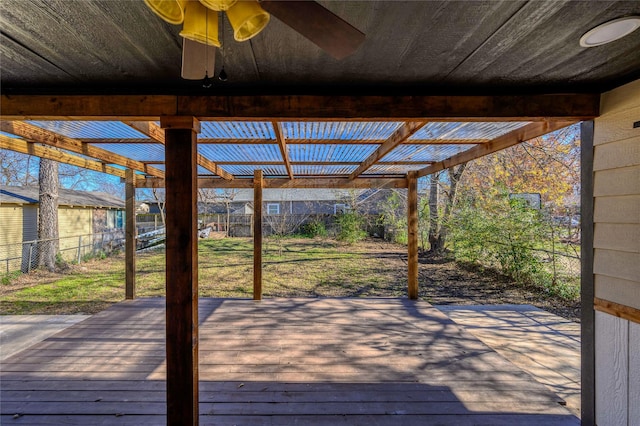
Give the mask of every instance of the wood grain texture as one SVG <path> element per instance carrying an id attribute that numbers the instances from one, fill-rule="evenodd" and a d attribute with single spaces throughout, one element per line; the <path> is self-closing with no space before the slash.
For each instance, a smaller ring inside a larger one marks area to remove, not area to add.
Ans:
<path id="1" fill-rule="evenodd" d="M 408 122 L 403 124 L 368 157 L 363 162 L 356 170 L 352 172 L 349 178 L 354 179 L 366 171 L 378 161 L 400 144 L 404 142 L 416 132 L 424 125 L 424 122 Z"/>
<path id="2" fill-rule="evenodd" d="M 135 187 L 136 176 L 134 170 L 128 169 L 125 172 L 125 299 L 129 300 L 135 298 L 136 294 L 136 240 L 137 234 L 136 229 L 136 210 Z"/>
<path id="3" fill-rule="evenodd" d="M 205 424 L 260 424 L 351 425 L 355 424 L 404 425 L 437 424 L 454 425 L 579 425 L 579 421 L 558 404 L 559 398 L 425 302 L 402 299 L 267 299 L 257 303 L 250 300 L 201 299 L 199 307 L 200 355 L 200 423 Z M 119 303 L 1 363 L 0 418 L 3 423 L 51 424 L 164 424 L 166 420 L 165 359 L 165 332 L 164 299 L 139 299 Z"/>
<path id="4" fill-rule="evenodd" d="M 61 118 L 79 120 L 85 119 L 153 121 L 162 116 L 188 116 L 206 120 L 249 119 L 276 120 L 284 118 L 303 120 L 367 120 L 372 119 L 380 121 L 417 120 L 523 121 L 565 120 L 574 122 L 599 116 L 599 94 L 566 94 L 511 96 L 349 96 L 290 95 L 254 96 L 125 96 L 101 95 L 73 96 L 5 95 L 0 96 L 2 107 L 0 117 L 7 120 L 44 119 Z"/>
<path id="5" fill-rule="evenodd" d="M 253 182 L 254 191 L 253 214 L 253 235 L 254 239 L 253 258 L 253 300 L 262 300 L 262 249 L 263 231 L 262 227 L 263 213 L 263 175 L 262 170 L 255 170 Z"/>
<path id="6" fill-rule="evenodd" d="M 16 121 L 2 121 L 0 124 L 0 130 L 22 137 L 30 141 L 40 143 L 65 150 L 95 158 L 106 163 L 115 164 L 154 176 L 159 177 L 164 177 L 164 172 L 153 167 L 148 166 L 143 163 L 109 151 L 83 143 L 76 139 L 67 137 L 44 129 L 26 122 Z"/>
<path id="7" fill-rule="evenodd" d="M 597 275 L 594 277 L 595 283 L 595 297 L 602 299 L 611 301 L 637 309 L 640 309 L 640 283 L 637 281 L 628 280 L 602 275 Z"/>
<path id="8" fill-rule="evenodd" d="M 594 170 L 601 170 L 621 168 L 636 165 L 640 165 L 640 128 L 638 128 L 638 135 L 630 138 L 596 146 L 594 157 Z M 640 117 L 640 107 L 638 113 L 636 117 Z"/>
<path id="9" fill-rule="evenodd" d="M 197 425 L 199 416 L 198 399 L 198 281 L 197 231 L 197 176 L 196 167 L 197 148 L 196 133 L 194 129 L 170 128 L 165 130 L 166 138 L 166 292 L 166 354 L 167 364 L 166 373 L 162 375 L 167 381 L 167 425 Z"/>
<path id="10" fill-rule="evenodd" d="M 625 320 L 634 322 L 640 324 L 640 309 L 635 308 L 596 297 L 594 300 L 594 308 L 599 311 L 621 318 Z"/>
<path id="11" fill-rule="evenodd" d="M 628 321 L 602 312 L 596 311 L 596 322 L 596 376 L 596 423 L 602 426 L 627 424 L 628 412 Z"/>
<path id="12" fill-rule="evenodd" d="M 598 197 L 605 196 L 638 195 L 640 184 L 640 165 L 625 167 L 607 170 L 596 171 L 594 179 L 594 196 Z"/>
<path id="13" fill-rule="evenodd" d="M 640 425 L 640 324 L 636 322 L 629 322 L 629 376 L 628 380 L 629 386 L 628 396 L 629 402 L 628 426 L 636 426 Z"/>
<path id="14" fill-rule="evenodd" d="M 557 121 L 559 122 L 537 122 L 529 124 L 498 137 L 487 143 L 476 146 L 453 156 L 440 162 L 437 162 L 418 171 L 418 177 L 426 176 L 443 170 L 501 150 L 542 135 L 562 128 L 574 124 L 573 122 Z"/>
<path id="15" fill-rule="evenodd" d="M 596 223 L 594 233 L 594 247 L 598 248 L 622 251 L 636 253 L 640 253 L 640 224 Z"/>
<path id="16" fill-rule="evenodd" d="M 640 194 L 635 195 L 621 196 L 602 196 L 595 198 L 593 215 L 596 223 L 638 224 L 640 224 Z"/>
<path id="17" fill-rule="evenodd" d="M 276 137 L 276 141 L 279 147 L 282 158 L 287 171 L 287 173 L 290 179 L 293 179 L 294 177 L 289 157 L 287 145 L 287 141 L 285 141 L 284 134 L 281 123 L 274 121 L 272 124 Z"/>
<path id="18" fill-rule="evenodd" d="M 640 254 L 628 252 L 604 249 L 595 249 L 594 256 L 593 270 L 596 275 L 604 275 L 638 282 L 640 275 Z"/>
<path id="19" fill-rule="evenodd" d="M 279 178 L 263 179 L 265 188 L 377 188 L 381 189 L 386 188 L 406 188 L 407 183 L 405 178 L 358 178 L 353 180 L 346 178 L 298 178 L 292 180 Z M 231 181 L 215 178 L 198 178 L 198 188 L 253 188 L 253 180 L 239 178 Z M 166 180 L 162 179 L 146 178 L 148 179 L 138 179 L 136 184 L 138 188 L 163 188 Z"/>
<path id="20" fill-rule="evenodd" d="M 34 143 L 30 143 L 23 140 L 8 137 L 0 134 L 0 148 L 57 161 L 61 163 L 72 165 L 83 168 L 124 178 L 125 176 L 125 171 L 105 164 L 101 162 L 90 160 L 67 153 L 51 147 L 43 146 Z"/>
<path id="21" fill-rule="evenodd" d="M 408 189 L 407 202 L 408 244 L 408 295 L 409 299 L 417 299 L 419 290 L 418 273 L 418 205 L 417 182 L 417 172 L 409 172 L 407 179 L 407 185 Z"/>

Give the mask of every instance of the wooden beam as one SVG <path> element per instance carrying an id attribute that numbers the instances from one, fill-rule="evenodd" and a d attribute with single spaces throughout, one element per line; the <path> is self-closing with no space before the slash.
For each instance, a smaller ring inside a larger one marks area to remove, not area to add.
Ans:
<path id="1" fill-rule="evenodd" d="M 263 175 L 262 170 L 255 170 L 253 182 L 254 190 L 254 214 L 253 225 L 254 245 L 253 300 L 262 300 L 262 220 L 263 216 L 262 212 L 263 196 Z"/>
<path id="2" fill-rule="evenodd" d="M 397 146 L 402 143 L 422 127 L 426 123 L 422 122 L 407 122 L 397 129 L 387 140 L 382 143 L 378 149 L 374 152 L 350 175 L 350 179 L 354 179 L 363 173 Z"/>
<path id="3" fill-rule="evenodd" d="M 596 297 L 593 302 L 595 310 L 602 312 L 636 323 L 640 323 L 640 309 L 624 305 Z"/>
<path id="4" fill-rule="evenodd" d="M 385 140 L 375 139 L 286 139 L 287 145 L 305 145 L 309 144 L 316 145 L 377 145 L 382 144 Z M 489 139 L 412 139 L 407 141 L 403 144 L 421 145 L 472 144 L 486 143 L 491 141 Z M 277 140 L 271 139 L 235 139 L 199 138 L 198 144 L 234 144 L 251 145 L 260 144 L 268 145 L 277 144 Z M 87 139 L 87 141 L 96 141 L 93 143 L 109 143 L 109 139 L 97 139 L 95 140 Z M 120 142 L 125 144 L 125 139 Z M 133 143 L 137 139 L 132 139 Z"/>
<path id="5" fill-rule="evenodd" d="M 164 177 L 164 172 L 158 169 L 148 165 L 97 147 L 94 147 L 79 140 L 58 134 L 28 123 L 19 121 L 2 121 L 0 124 L 0 130 L 22 137 L 31 141 L 40 143 L 84 155 L 95 158 L 105 163 L 114 164 L 142 172 L 146 174 L 158 177 Z"/>
<path id="6" fill-rule="evenodd" d="M 462 152 L 442 161 L 433 164 L 423 169 L 418 171 L 418 177 L 426 176 L 440 171 L 504 149 L 568 126 L 574 124 L 574 121 L 546 121 L 544 122 L 534 122 L 512 131 L 496 138 L 488 143 L 476 146 L 468 150 Z"/>
<path id="7" fill-rule="evenodd" d="M 148 136 L 152 139 L 164 145 L 165 143 L 165 130 L 153 122 L 125 121 L 124 123 L 136 130 Z M 227 180 L 232 180 L 234 179 L 233 175 L 220 168 L 217 164 L 198 153 L 197 156 L 197 164 L 211 172 Z M 179 125 L 178 123 L 173 125 Z"/>
<path id="8" fill-rule="evenodd" d="M 595 339 L 595 323 L 594 300 L 595 296 L 594 275 L 594 159 L 594 120 L 581 122 L 580 145 L 580 227 L 581 236 L 580 249 L 580 261 L 581 265 L 580 276 L 581 324 L 581 417 L 584 425 L 596 425 L 596 395 L 595 391 L 596 383 L 595 374 L 596 370 Z"/>
<path id="9" fill-rule="evenodd" d="M 197 425 L 199 412 L 198 383 L 198 275 L 197 236 L 197 134 L 200 124 L 192 118 L 188 125 L 183 118 L 163 117 L 161 124 L 166 131 L 166 305 L 167 403 L 167 425 Z M 186 128 L 178 128 L 178 124 Z"/>
<path id="10" fill-rule="evenodd" d="M 115 95 L 2 95 L 0 99 L 2 106 L 1 117 L 15 120 L 38 119 L 97 120 L 141 120 L 152 121 L 167 115 L 184 115 L 197 117 L 203 120 L 224 120 L 235 119 L 272 120 L 292 119 L 299 120 L 406 121 L 418 120 L 451 121 L 536 121 L 551 119 L 562 119 L 570 121 L 579 121 L 594 118 L 599 115 L 600 94 L 561 94 L 482 96 L 460 96 L 378 95 L 372 93 L 367 95 L 284 95 L 238 96 L 231 95 L 185 96 L 159 95 L 155 96 Z"/>
<path id="11" fill-rule="evenodd" d="M 413 171 L 408 173 L 407 178 L 408 193 L 407 202 L 408 206 L 407 210 L 408 218 L 408 298 L 414 300 L 418 299 L 418 210 L 417 179 L 417 172 Z"/>
<path id="12" fill-rule="evenodd" d="M 289 178 L 293 179 L 294 177 L 288 153 L 287 144 L 284 138 L 284 134 L 281 123 L 274 121 L 272 123 L 276 137 L 276 140 L 279 146 L 280 150 Z"/>
<path id="13" fill-rule="evenodd" d="M 305 188 L 309 189 L 316 188 L 324 189 L 357 188 L 363 189 L 370 188 L 386 189 L 403 188 L 407 188 L 407 182 L 406 178 L 358 178 L 353 180 L 346 178 L 297 178 L 293 180 L 286 178 L 263 179 L 263 188 Z M 198 188 L 235 188 L 239 189 L 246 188 L 253 188 L 253 179 L 245 178 L 243 179 L 239 178 L 229 182 L 219 178 L 198 178 Z M 165 179 L 151 178 L 143 179 L 139 178 L 136 184 L 136 188 L 165 188 Z"/>
<path id="14" fill-rule="evenodd" d="M 131 168 L 125 171 L 125 263 L 125 299 L 130 300 L 135 299 L 136 288 L 135 285 L 136 261 L 136 217 L 135 194 L 135 182 L 136 178 L 135 173 Z"/>
<path id="15" fill-rule="evenodd" d="M 98 161 L 90 160 L 63 152 L 57 149 L 19 139 L 11 138 L 4 135 L 0 135 L 0 148 L 51 160 L 70 165 L 120 177 L 125 179 L 125 170 L 106 165 Z"/>

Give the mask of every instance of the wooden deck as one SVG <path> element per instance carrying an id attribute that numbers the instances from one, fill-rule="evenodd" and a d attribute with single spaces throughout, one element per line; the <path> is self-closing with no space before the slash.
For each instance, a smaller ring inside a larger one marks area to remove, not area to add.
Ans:
<path id="1" fill-rule="evenodd" d="M 402 299 L 274 299 L 257 302 L 246 300 L 200 299 L 200 423 L 204 425 L 478 425 L 579 425 L 579 420 L 562 407 L 558 397 L 425 302 Z M 165 424 L 165 333 L 164 299 L 140 299 L 118 304 L 2 362 L 0 390 L 0 424 L 139 425 Z"/>

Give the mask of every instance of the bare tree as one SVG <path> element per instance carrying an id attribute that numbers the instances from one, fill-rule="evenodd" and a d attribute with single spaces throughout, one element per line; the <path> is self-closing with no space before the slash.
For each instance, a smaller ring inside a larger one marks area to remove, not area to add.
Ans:
<path id="1" fill-rule="evenodd" d="M 45 159 L 41 159 L 39 169 L 39 219 L 38 224 L 39 254 L 39 266 L 47 269 L 52 272 L 55 268 L 56 258 L 59 249 L 58 232 L 58 163 L 54 161 Z"/>
<path id="2" fill-rule="evenodd" d="M 157 188 L 153 188 L 152 193 L 159 210 L 163 227 L 166 226 L 165 210 L 166 200 L 165 195 L 165 191 Z"/>
<path id="3" fill-rule="evenodd" d="M 448 226 L 456 200 L 458 184 L 466 168 L 466 162 L 456 167 L 451 167 L 446 170 L 446 177 L 449 184 L 447 188 L 441 181 L 441 173 L 432 174 L 430 178 L 429 203 L 430 222 L 428 238 L 431 252 L 439 253 L 445 250 L 448 231 Z M 444 204 L 442 211 L 439 210 L 439 192 L 441 191 L 445 197 Z"/>

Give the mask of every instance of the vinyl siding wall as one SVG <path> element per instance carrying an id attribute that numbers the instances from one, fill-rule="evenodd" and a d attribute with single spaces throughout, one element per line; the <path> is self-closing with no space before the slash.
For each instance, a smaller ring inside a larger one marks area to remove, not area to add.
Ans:
<path id="1" fill-rule="evenodd" d="M 640 128 L 633 125 L 640 120 L 640 80 L 639 80 L 602 95 L 601 116 L 594 121 L 594 280 L 596 298 L 633 308 L 640 309 Z M 618 425 L 640 425 L 640 324 L 608 313 L 596 311 L 595 320 L 595 361 L 596 421 L 599 426 Z"/>

